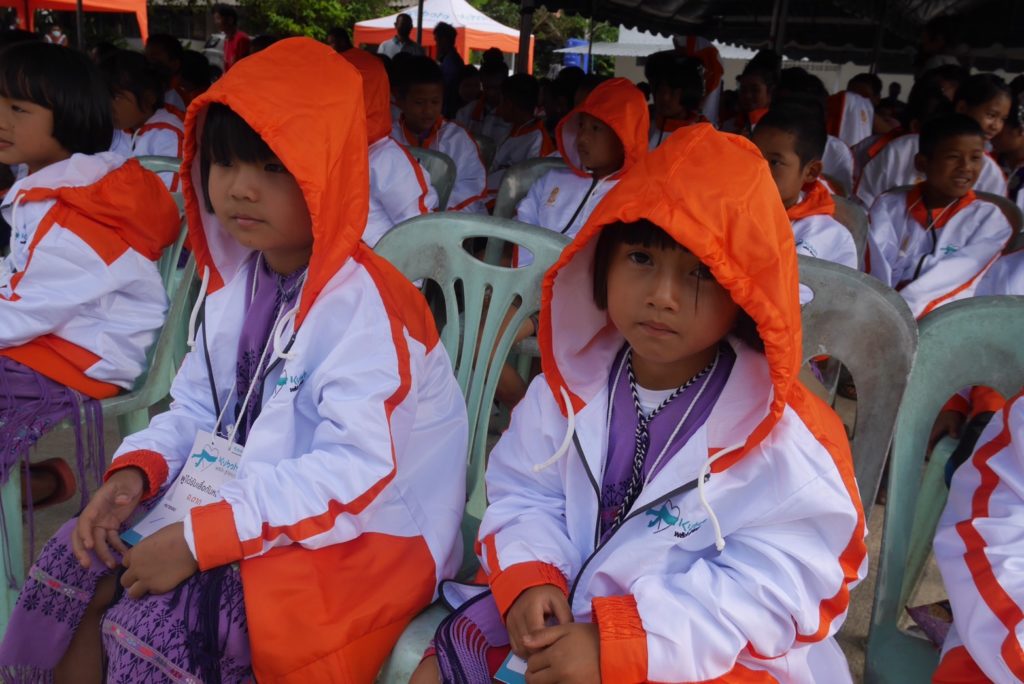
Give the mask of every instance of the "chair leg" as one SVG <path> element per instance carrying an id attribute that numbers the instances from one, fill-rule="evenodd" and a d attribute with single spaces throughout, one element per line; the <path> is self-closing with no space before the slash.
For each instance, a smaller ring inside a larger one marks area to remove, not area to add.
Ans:
<path id="1" fill-rule="evenodd" d="M 21 504 L 22 496 L 21 487 L 22 475 L 20 467 L 14 467 L 7 482 L 0 489 L 0 496 L 6 528 L 4 532 L 8 547 L 0 550 L 0 562 L 4 567 L 4 572 L 0 576 L 1 587 L 0 592 L 0 638 L 1 640 L 18 597 L 19 591 L 24 582 L 23 545 L 24 547 Z M 10 587 L 7 582 L 8 570 L 16 581 L 16 587 Z M 13 564 L 13 568 L 6 568 L 8 557 Z"/>
<path id="2" fill-rule="evenodd" d="M 122 439 L 130 435 L 145 429 L 149 423 L 149 414 L 146 408 L 119 415 L 117 418 Z"/>

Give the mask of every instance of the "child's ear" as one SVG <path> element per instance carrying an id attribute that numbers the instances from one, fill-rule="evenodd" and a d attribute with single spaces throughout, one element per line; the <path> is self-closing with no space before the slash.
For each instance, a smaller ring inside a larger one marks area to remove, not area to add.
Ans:
<path id="1" fill-rule="evenodd" d="M 924 154 L 919 153 L 914 156 L 914 166 L 916 171 L 922 174 L 924 174 L 926 170 L 927 158 Z"/>
<path id="2" fill-rule="evenodd" d="M 823 170 L 823 160 L 815 160 L 808 163 L 803 170 L 802 184 L 804 185 L 815 182 L 819 177 Z"/>

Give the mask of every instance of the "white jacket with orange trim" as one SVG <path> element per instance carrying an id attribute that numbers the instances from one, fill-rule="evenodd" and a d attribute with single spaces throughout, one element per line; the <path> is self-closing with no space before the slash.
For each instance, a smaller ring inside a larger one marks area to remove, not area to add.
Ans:
<path id="1" fill-rule="evenodd" d="M 108 473 L 124 467 L 142 468 L 151 495 L 177 475 L 198 431 L 212 431 L 217 419 L 214 396 L 227 410 L 225 425 L 234 422 L 236 361 L 251 283 L 245 276 L 256 254 L 233 239 L 203 203 L 198 144 L 209 105 L 218 101 L 242 113 L 298 182 L 312 219 L 312 253 L 297 303 L 274 328 L 270 363 L 261 386 L 261 410 L 250 430 L 235 479 L 219 488 L 220 501 L 191 509 L 185 522 L 185 539 L 203 570 L 239 562 L 255 677 L 264 682 L 331 681 L 343 672 L 354 681 L 371 681 L 404 625 L 431 601 L 439 580 L 454 575 L 462 558 L 459 525 L 465 501 L 466 406 L 425 301 L 412 284 L 361 240 L 368 207 L 367 137 L 358 72 L 330 48 L 307 38 L 286 39 L 240 62 L 192 104 L 187 117 L 183 183 L 191 246 L 208 295 L 195 350 L 188 354 L 173 383 L 171 408 L 123 442 Z M 288 102 L 287 116 L 281 114 L 279 102 Z"/>
<path id="2" fill-rule="evenodd" d="M 391 137 L 390 89 L 387 73 L 380 58 L 356 47 L 340 54 L 359 70 L 362 79 L 369 148 L 369 212 L 363 239 L 371 247 L 398 223 L 437 209 L 437 196 L 430 182 L 430 175 L 405 148 Z"/>
<path id="3" fill-rule="evenodd" d="M 835 203 L 825 183 L 817 182 L 803 193 L 799 202 L 786 210 L 792 224 L 797 253 L 843 265 L 855 269 L 859 268 L 855 242 L 851 233 L 845 226 L 834 218 Z"/>
<path id="4" fill-rule="evenodd" d="M 2 205 L 3 217 L 12 228 L 11 253 L 0 262 L 0 353 L 93 398 L 107 398 L 131 387 L 145 368 L 146 354 L 164 321 L 168 300 L 155 262 L 179 233 L 178 211 L 170 195 L 157 178 L 134 161 L 109 152 L 93 155 L 78 154 L 46 167 L 16 182 L 8 191 Z"/>
<path id="5" fill-rule="evenodd" d="M 802 356 L 796 261 L 792 231 L 767 168 L 750 142 L 701 124 L 680 130 L 633 168 L 608 195 L 545 278 L 539 337 L 544 373 L 534 381 L 490 457 L 486 477 L 489 504 L 480 529 L 481 558 L 496 602 L 503 615 L 526 588 L 550 583 L 566 592 L 575 620 L 596 622 L 599 631 L 602 681 L 622 684 L 772 677 L 783 682 L 849 682 L 846 661 L 833 638 L 844 618 L 851 588 L 866 574 L 865 528 L 846 437 L 838 417 L 796 380 Z M 754 319 L 766 347 L 763 354 L 727 337 L 738 358 L 708 420 L 645 486 L 627 517 L 602 544 L 598 540 L 599 500 L 608 443 L 609 371 L 624 338 L 593 303 L 593 261 L 597 237 L 607 224 L 650 219 L 710 267 L 713 276 Z M 744 187 L 744 201 L 737 203 L 733 187 Z"/>
<path id="6" fill-rule="evenodd" d="M 520 221 L 543 227 L 573 238 L 586 222 L 592 210 L 627 171 L 647 153 L 648 108 L 642 93 L 627 79 L 615 78 L 598 85 L 577 108 L 562 119 L 556 132 L 559 152 L 570 168 L 552 170 L 537 180 L 517 206 L 516 218 Z M 590 115 L 610 126 L 624 146 L 624 163 L 620 170 L 602 178 L 595 178 L 582 164 L 577 147 L 580 114 Z M 533 259 L 527 252 L 520 252 L 518 264 L 525 265 Z"/>
<path id="7" fill-rule="evenodd" d="M 941 305 L 972 296 L 979 280 L 996 260 L 1012 234 L 1012 229 L 998 206 L 976 197 L 973 191 L 951 206 L 931 212 L 932 229 L 921 198 L 921 185 L 907 191 L 894 191 L 883 194 L 872 207 L 865 265 L 868 272 L 899 292 L 907 302 L 915 318 L 920 318 Z"/>
<path id="8" fill-rule="evenodd" d="M 975 296 L 1024 295 L 1024 250 L 1019 250 L 1012 253 L 1000 256 L 980 280 L 975 292 Z"/>
<path id="9" fill-rule="evenodd" d="M 512 166 L 520 162 L 530 159 L 545 157 L 555 151 L 555 147 L 548 134 L 541 119 L 535 119 L 525 124 L 512 129 L 498 148 L 496 152 L 487 176 L 487 194 L 492 197 L 496 195 L 505 172 Z"/>
<path id="10" fill-rule="evenodd" d="M 832 95 L 828 98 L 826 107 L 828 123 L 828 133 L 836 137 L 848 146 L 852 147 L 871 135 L 874 121 L 874 105 L 869 99 L 859 94 L 846 90 Z"/>
<path id="11" fill-rule="evenodd" d="M 1019 393 L 990 422 L 979 439 L 974 454 L 956 470 L 951 482 L 949 496 L 934 539 L 934 552 L 952 607 L 954 623 L 943 648 L 943 658 L 935 675 L 937 681 L 975 681 L 1024 682 L 1024 579 L 1019 560 L 1024 553 L 1024 402 Z"/>
<path id="12" fill-rule="evenodd" d="M 477 100 L 466 104 L 457 111 L 455 121 L 461 125 L 472 134 L 487 136 L 494 142 L 496 146 L 500 146 L 511 130 L 511 125 L 498 115 L 496 109 L 488 109 L 482 96 Z"/>
<path id="13" fill-rule="evenodd" d="M 395 122 L 392 129 L 392 137 L 402 144 L 412 147 L 422 147 L 443 153 L 452 159 L 456 167 L 456 178 L 447 206 L 448 211 L 463 211 L 471 213 L 485 213 L 484 201 L 486 194 L 487 173 L 477 145 L 467 131 L 454 121 L 440 120 L 434 130 L 421 142 L 407 130 L 399 117 Z"/>
<path id="14" fill-rule="evenodd" d="M 845 193 L 852 193 L 853 189 L 854 167 L 854 160 L 852 151 L 843 141 L 836 137 L 829 135 L 827 140 L 822 159 L 823 167 L 823 173 L 838 182 L 842 187 Z"/>
<path id="15" fill-rule="evenodd" d="M 184 128 L 183 119 L 175 112 L 165 107 L 156 111 L 132 136 L 132 156 L 138 157 L 152 155 L 181 159 L 183 150 Z M 179 190 L 179 174 L 165 172 L 158 174 L 171 192 Z"/>
<path id="16" fill-rule="evenodd" d="M 915 169 L 914 159 L 918 151 L 919 135 L 915 133 L 898 136 L 889 142 L 872 158 L 865 164 L 860 174 L 855 198 L 864 206 L 870 208 L 878 197 L 884 192 L 902 186 L 916 184 L 924 179 L 924 175 Z M 1007 191 L 1007 180 L 997 162 L 986 154 L 982 168 L 974 187 L 974 191 L 982 191 L 1005 196 Z"/>

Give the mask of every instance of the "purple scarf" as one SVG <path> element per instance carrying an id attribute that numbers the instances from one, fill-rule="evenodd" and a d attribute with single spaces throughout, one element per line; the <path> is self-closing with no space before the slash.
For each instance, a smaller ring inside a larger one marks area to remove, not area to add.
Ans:
<path id="1" fill-rule="evenodd" d="M 244 415 L 240 415 L 242 402 L 254 380 L 261 383 L 268 376 L 268 370 L 273 364 L 273 349 L 268 350 L 260 365 L 261 356 L 272 334 L 276 322 L 281 312 L 292 306 L 301 288 L 305 267 L 287 276 L 281 275 L 271 270 L 261 256 L 255 259 L 249 271 L 248 282 L 252 283 L 255 277 L 255 288 L 250 288 L 246 306 L 246 312 L 239 339 L 236 368 L 236 396 L 235 413 L 238 424 L 236 439 L 243 446 L 262 406 L 262 394 L 261 387 L 256 388 L 246 407 Z"/>
<path id="2" fill-rule="evenodd" d="M 722 343 L 720 347 L 718 360 L 714 370 L 679 393 L 653 417 L 648 426 L 650 442 L 643 468 L 645 481 L 657 474 L 666 464 L 706 422 L 728 379 L 736 357 L 730 345 Z M 614 387 L 614 395 L 610 399 L 612 405 L 609 432 L 609 440 L 602 486 L 600 518 L 602 539 L 611 531 L 613 522 L 625 499 L 632 472 L 638 421 L 632 390 L 623 359 L 629 348 L 625 346 L 616 357 L 609 375 L 609 388 Z M 664 449 L 667 455 L 655 466 L 655 461 Z M 691 405 L 695 404 L 682 425 L 676 430 Z M 674 430 L 675 435 L 668 444 Z"/>

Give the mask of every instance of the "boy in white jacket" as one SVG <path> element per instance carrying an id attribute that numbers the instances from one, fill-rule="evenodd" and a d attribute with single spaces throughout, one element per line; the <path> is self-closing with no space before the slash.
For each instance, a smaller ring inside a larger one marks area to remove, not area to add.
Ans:
<path id="1" fill-rule="evenodd" d="M 459 609 L 440 626 L 435 642 L 437 657 L 423 662 L 414 681 L 437 681 L 438 665 L 446 681 L 489 682 L 494 663 L 510 648 L 538 681 L 624 684 L 770 678 L 784 682 L 850 682 L 845 659 L 832 637 L 844 619 L 850 590 L 867 571 L 864 523 L 843 425 L 796 377 L 802 361 L 796 261 L 791 228 L 759 151 L 749 142 L 699 123 L 676 132 L 638 165 L 611 191 L 544 279 L 540 337 L 543 367 L 492 454 L 486 472 L 489 505 L 479 531 L 479 555 L 490 589 L 466 601 L 467 589 L 445 584 L 441 593 Z M 745 189 L 739 202 L 734 187 Z"/>
<path id="2" fill-rule="evenodd" d="M 194 318 L 202 325 L 173 383 L 171 408 L 120 445 L 103 485 L 77 519 L 64 525 L 37 560 L 0 650 L 0 665 L 30 680 L 99 681 L 104 667 L 109 681 L 244 681 L 279 682 L 372 681 L 404 626 L 433 599 L 437 583 L 459 568 L 467 427 L 465 405 L 426 303 L 412 285 L 361 241 L 368 205 L 367 137 L 359 74 L 329 47 L 307 38 L 287 39 L 239 62 L 189 109 L 183 179 L 192 250 L 204 282 Z M 163 516 L 153 530 L 133 529 L 131 550 L 119 538 L 137 507 Z M 189 495 L 173 517 L 164 505 L 171 485 Z M 379 577 L 400 577 L 401 591 Z"/>
<path id="3" fill-rule="evenodd" d="M 909 190 L 890 191 L 879 197 L 870 211 L 870 226 L 865 264 L 866 270 L 902 295 L 918 319 L 943 304 L 972 296 L 980 278 L 997 258 L 1011 237 L 1012 229 L 999 207 L 976 196 L 973 189 L 986 160 L 983 133 L 976 121 L 964 114 L 947 114 L 928 120 L 920 133 L 920 150 L 915 159 L 916 166 L 926 179 Z"/>

